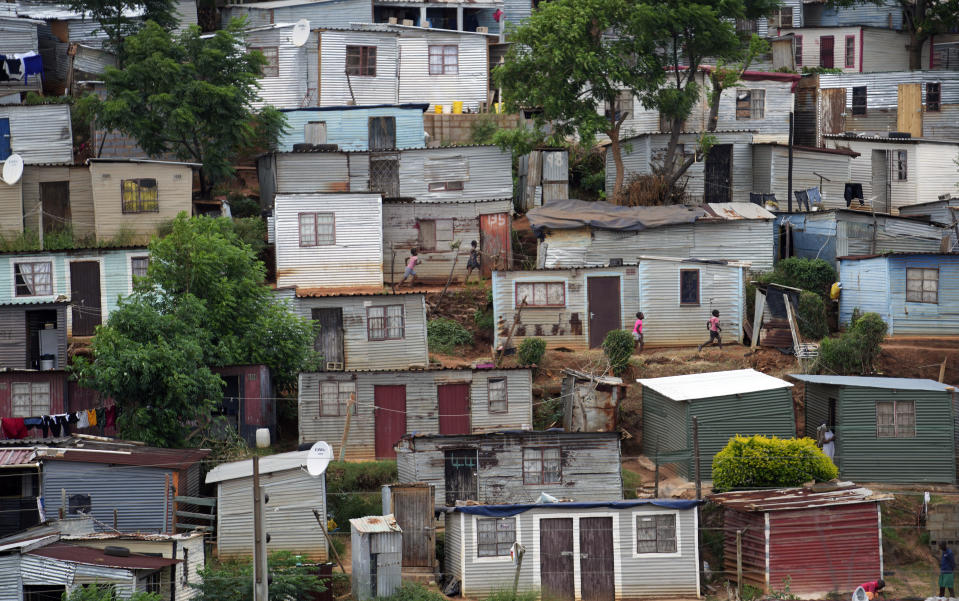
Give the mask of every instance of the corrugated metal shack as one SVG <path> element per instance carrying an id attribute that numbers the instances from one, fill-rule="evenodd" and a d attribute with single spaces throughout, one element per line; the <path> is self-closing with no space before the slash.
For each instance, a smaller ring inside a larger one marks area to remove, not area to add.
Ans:
<path id="1" fill-rule="evenodd" d="M 0 104 L 0 130 L 8 134 L 11 152 L 21 156 L 26 165 L 51 163 L 68 164 L 73 162 L 73 144 L 70 111 L 70 106 L 65 104 L 19 105 Z M 6 156 L 0 155 L 0 161 L 6 160 Z"/>
<path id="2" fill-rule="evenodd" d="M 840 209 L 836 210 L 796 213 L 781 213 L 777 215 L 780 239 L 778 253 L 780 258 L 791 256 L 807 258 L 819 258 L 835 263 L 837 257 L 894 252 L 939 252 L 943 238 L 954 239 L 951 230 L 938 225 L 898 216 Z"/>
<path id="3" fill-rule="evenodd" d="M 292 42 L 295 20 L 246 29 L 244 33 L 244 40 L 248 49 L 260 51 L 269 62 L 261 70 L 261 75 L 257 81 L 259 85 L 259 100 L 253 103 L 254 108 L 269 106 L 281 109 L 292 109 L 318 105 L 317 80 L 319 72 L 317 62 L 318 33 L 311 32 L 306 43 L 298 47 Z"/>
<path id="4" fill-rule="evenodd" d="M 313 511 L 318 511 L 321 520 L 326 523 L 326 493 L 325 476 L 311 477 L 305 469 L 308 450 L 267 455 L 259 460 L 260 487 L 268 492 L 269 499 L 264 506 L 265 530 L 269 534 L 268 551 L 289 551 L 316 561 L 326 561 L 328 552 L 327 541 Z M 217 484 L 217 553 L 220 558 L 252 556 L 253 544 L 251 529 L 253 506 L 252 459 L 217 465 L 206 475 L 206 484 Z"/>
<path id="5" fill-rule="evenodd" d="M 569 187 L 568 150 L 561 148 L 540 148 L 520 157 L 518 165 L 518 183 L 520 196 L 518 200 L 518 207 L 525 211 L 557 199 L 569 199 Z"/>
<path id="6" fill-rule="evenodd" d="M 274 221 L 276 248 L 276 274 L 278 287 L 328 287 L 383 286 L 382 200 L 379 194 L 355 194 L 343 193 L 281 194 L 275 198 Z"/>
<path id="7" fill-rule="evenodd" d="M 349 28 L 351 23 L 372 23 L 372 6 L 370 0 L 275 0 L 250 4 L 228 4 L 220 9 L 221 27 L 225 29 L 233 18 L 245 18 L 247 27 L 252 28 L 266 26 L 276 23 L 293 23 L 300 19 L 306 19 L 314 26 Z"/>
<path id="8" fill-rule="evenodd" d="M 392 596 L 402 583 L 403 531 L 397 523 L 393 515 L 384 515 L 350 519 L 352 560 L 351 565 L 352 596 L 359 601 L 365 601 Z"/>
<path id="9" fill-rule="evenodd" d="M 901 5 L 894 0 L 886 0 L 882 2 L 839 7 L 813 2 L 807 2 L 804 6 L 804 27 L 831 27 L 851 25 L 857 25 L 898 30 L 903 30 L 903 17 Z"/>
<path id="10" fill-rule="evenodd" d="M 396 138 L 394 147 L 403 148 L 425 147 L 423 112 L 428 108 L 427 104 L 404 104 L 399 105 L 350 106 L 336 107 L 317 107 L 281 110 L 286 115 L 288 128 L 278 139 L 277 150 L 281 152 L 291 152 L 295 144 L 301 143 L 334 145 L 344 151 L 370 151 L 370 140 L 376 135 L 375 127 L 384 120 L 391 121 Z"/>
<path id="11" fill-rule="evenodd" d="M 854 311 L 878 313 L 887 324 L 889 336 L 898 335 L 942 336 L 959 334 L 959 254 L 917 253 L 888 253 L 881 256 L 839 257 L 839 276 L 842 288 L 839 304 L 839 320 L 841 327 L 848 327 Z"/>
<path id="12" fill-rule="evenodd" d="M 366 25 L 347 29 L 325 28 L 318 30 L 319 42 L 319 106 L 346 105 L 350 104 L 365 105 L 400 103 L 398 76 L 398 33 L 382 26 Z M 346 64 L 346 45 L 374 48 L 376 52 L 369 52 L 368 65 L 373 68 L 360 68 L 362 75 L 347 75 Z M 411 100 L 416 102 L 424 99 L 420 98 Z"/>
<path id="13" fill-rule="evenodd" d="M 252 447 L 256 442 L 256 431 L 261 428 L 269 429 L 272 441 L 276 441 L 276 416 L 275 393 L 269 368 L 264 365 L 239 365 L 211 368 L 212 372 L 220 376 L 225 383 L 220 411 L 234 429 Z"/>
<path id="14" fill-rule="evenodd" d="M 802 28 L 782 28 L 779 32 L 783 35 L 793 34 L 799 47 L 797 54 L 801 61 L 796 67 L 819 67 L 840 69 L 844 72 L 864 73 L 886 71 L 903 71 L 909 68 L 908 53 L 902 50 L 908 42 L 908 35 L 902 32 L 889 29 L 855 25 L 828 27 L 810 27 L 807 22 Z"/>
<path id="15" fill-rule="evenodd" d="M 449 30 L 476 32 L 479 27 L 486 27 L 489 32 L 496 30 L 502 35 L 505 23 L 503 18 L 497 23 L 496 10 L 505 8 L 502 0 L 374 0 L 374 20 L 378 23 L 411 21 L 413 25 Z"/>
<path id="16" fill-rule="evenodd" d="M 957 483 L 953 406 L 957 399 L 955 387 L 925 379 L 790 374 L 790 378 L 805 382 L 806 436 L 815 437 L 817 428 L 825 422 L 836 435 L 836 455 L 834 460 L 839 468 L 841 477 L 863 481 L 905 483 L 928 482 Z"/>
<path id="17" fill-rule="evenodd" d="M 466 435 L 506 429 L 515 430 L 532 428 L 532 377 L 529 369 L 450 369 L 425 370 L 301 373 L 299 377 L 299 439 L 302 444 L 322 440 L 329 442 L 338 457 L 344 450 L 340 447 L 346 432 L 345 460 L 366 460 L 395 457 L 394 445 L 407 433 Z M 347 422 L 347 409 L 351 412 Z"/>
<path id="18" fill-rule="evenodd" d="M 511 333 L 511 346 L 518 346 L 525 337 L 541 337 L 549 348 L 570 348 L 580 350 L 599 347 L 610 330 L 632 330 L 636 313 L 642 311 L 645 315 L 643 334 L 647 345 L 681 346 L 699 344 L 709 337 L 704 326 L 713 308 L 721 311 L 724 334 L 729 342 L 742 340 L 742 313 L 744 305 L 744 278 L 748 265 L 742 263 L 654 257 L 640 257 L 638 264 L 609 267 L 554 268 L 528 271 L 498 271 L 493 274 L 493 295 L 496 349 L 505 344 Z"/>
<path id="19" fill-rule="evenodd" d="M 68 302 L 62 299 L 54 301 L 41 301 L 28 303 L 0 304 L 0 366 L 10 369 L 40 369 L 41 330 L 45 331 L 43 345 L 44 354 L 51 354 L 55 356 L 54 367 L 64 368 L 67 364 L 67 314 L 69 310 Z"/>
<path id="20" fill-rule="evenodd" d="M 0 55 L 8 56 L 39 51 L 38 34 L 38 26 L 44 26 L 44 21 L 21 18 L 11 15 L 0 14 Z M 42 73 L 27 76 L 22 80 L 7 80 L 0 82 L 0 95 L 31 91 L 42 92 Z M 0 156 L 0 160 L 5 157 Z"/>
<path id="21" fill-rule="evenodd" d="M 428 102 L 432 111 L 437 106 L 442 106 L 444 111 L 451 111 L 454 102 L 461 102 L 463 110 L 469 112 L 478 112 L 489 103 L 490 83 L 490 66 L 487 40 L 496 40 L 496 35 L 466 31 L 434 30 L 429 28 L 398 26 L 391 27 L 399 33 L 397 48 L 399 60 L 396 82 L 398 90 L 398 102 Z M 439 67 L 431 56 L 440 46 L 443 50 L 443 66 Z M 455 66 L 451 62 L 455 55 Z"/>
<path id="22" fill-rule="evenodd" d="M 665 499 L 644 500 L 510 505 L 486 505 L 449 507 L 446 517 L 446 572 L 459 581 L 464 597 L 479 598 L 512 588 L 517 569 L 509 553 L 515 541 L 526 548 L 519 572 L 518 592 L 542 592 L 544 597 L 568 600 L 658 598 L 696 598 L 700 597 L 698 530 L 698 501 Z"/>
<path id="23" fill-rule="evenodd" d="M 899 214 L 903 216 L 931 222 L 951 227 L 957 238 L 959 238 L 959 230 L 955 229 L 959 223 L 959 197 L 952 197 L 950 198 L 904 206 L 900 208 Z"/>
<path id="24" fill-rule="evenodd" d="M 590 374 L 571 369 L 564 369 L 561 394 L 565 401 L 563 429 L 570 432 L 593 431 L 616 431 L 618 418 L 619 404 L 628 394 L 628 386 L 624 384 L 621 378 L 611 376 Z"/>
<path id="25" fill-rule="evenodd" d="M 844 196 L 846 183 L 851 181 L 852 166 L 859 154 L 847 149 L 829 149 L 793 146 L 793 177 L 792 190 L 797 191 L 815 187 L 820 189 L 823 206 L 829 208 L 841 208 L 847 206 Z M 754 144 L 752 148 L 752 193 L 775 194 L 779 210 L 786 210 L 789 205 L 788 200 L 789 157 L 788 146 L 776 143 Z M 798 208 L 794 197 L 793 206 Z"/>
<path id="26" fill-rule="evenodd" d="M 883 576 L 881 501 L 892 499 L 892 495 L 882 495 L 848 482 L 817 484 L 811 487 L 755 491 L 742 491 L 711 495 L 708 499 L 724 508 L 724 571 L 734 575 L 737 569 L 736 533 L 741 530 L 743 584 L 748 583 L 766 593 L 787 589 L 794 594 L 817 598 L 833 593 L 845 594 L 861 584 Z"/>
<path id="27" fill-rule="evenodd" d="M 542 268 L 565 267 L 571 268 L 606 266 L 619 262 L 634 263 L 642 256 L 670 257 L 717 261 L 742 261 L 754 271 L 772 270 L 775 254 L 775 216 L 764 208 L 750 203 L 712 203 L 698 207 L 618 207 L 603 201 L 591 202 L 568 200 L 554 202 L 547 206 L 531 210 L 527 214 L 531 227 L 542 234 L 537 250 L 537 265 Z"/>
<path id="28" fill-rule="evenodd" d="M 710 480 L 713 457 L 736 435 L 761 435 L 794 438 L 797 432 L 790 383 L 751 369 L 736 370 L 636 380 L 642 385 L 643 407 L 643 452 L 659 465 L 672 464 L 677 474 L 687 479 L 694 478 L 692 418 L 697 417 L 699 426 L 700 474 L 703 480 Z"/>
<path id="29" fill-rule="evenodd" d="M 437 505 L 453 506 L 458 501 L 477 501 L 481 503 L 533 503 L 544 493 L 558 498 L 579 501 L 600 501 L 621 500 L 623 496 L 620 462 L 620 434 L 616 432 L 571 433 L 560 430 L 541 431 L 506 431 L 467 435 L 407 434 L 396 446 L 397 464 L 400 483 L 426 482 L 435 486 Z"/>

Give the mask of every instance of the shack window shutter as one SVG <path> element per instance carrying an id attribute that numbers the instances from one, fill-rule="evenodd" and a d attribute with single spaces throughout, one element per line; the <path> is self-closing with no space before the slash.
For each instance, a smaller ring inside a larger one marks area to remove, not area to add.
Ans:
<path id="1" fill-rule="evenodd" d="M 304 134 L 305 142 L 309 144 L 327 144 L 327 130 L 326 123 L 321 121 L 311 121 L 306 124 Z"/>
<path id="2" fill-rule="evenodd" d="M 765 90 L 751 90 L 751 104 L 750 108 L 751 112 L 751 119 L 764 119 Z"/>
<path id="3" fill-rule="evenodd" d="M 657 552 L 662 553 L 675 553 L 677 549 L 675 532 L 676 528 L 675 522 L 676 516 L 672 514 L 657 515 L 657 526 L 656 530 L 657 546 Z"/>
<path id="4" fill-rule="evenodd" d="M 418 245 L 421 250 L 432 250 L 436 249 L 437 238 L 436 235 L 436 220 L 417 220 L 418 234 Z"/>
<path id="5" fill-rule="evenodd" d="M 941 84 L 938 82 L 930 82 L 926 84 L 926 112 L 939 112 L 941 109 Z"/>
<path id="6" fill-rule="evenodd" d="M 895 403 L 890 401 L 881 401 L 876 403 L 877 429 L 877 435 L 880 437 L 895 437 Z"/>
<path id="7" fill-rule="evenodd" d="M 895 403 L 896 417 L 896 436 L 899 438 L 911 438 L 915 437 L 915 405 L 914 401 L 898 401 Z"/>
<path id="8" fill-rule="evenodd" d="M 385 307 L 380 306 L 378 307 L 370 307 L 367 309 L 368 313 L 368 324 L 369 340 L 382 340 L 386 338 L 386 320 Z"/>
<path id="9" fill-rule="evenodd" d="M 386 308 L 387 332 L 388 339 L 403 339 L 405 334 L 404 309 L 402 305 L 391 305 Z"/>
<path id="10" fill-rule="evenodd" d="M 424 163 L 424 179 L 428 182 L 469 181 L 469 163 L 467 157 L 460 155 L 452 155 L 454 156 L 431 158 L 427 159 Z"/>
<path id="11" fill-rule="evenodd" d="M 852 115 L 867 115 L 867 86 L 857 86 L 852 88 Z"/>

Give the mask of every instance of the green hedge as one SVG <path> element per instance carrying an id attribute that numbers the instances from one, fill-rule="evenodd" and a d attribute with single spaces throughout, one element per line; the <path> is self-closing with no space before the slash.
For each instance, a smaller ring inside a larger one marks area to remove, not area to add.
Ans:
<path id="1" fill-rule="evenodd" d="M 747 437 L 737 435 L 714 457 L 712 467 L 714 490 L 719 491 L 744 488 L 761 488 L 798 486 L 810 481 L 825 481 L 838 477 L 838 471 L 835 465 L 816 445 L 815 441 L 809 438 L 788 439 L 772 438 L 759 435 Z"/>
<path id="2" fill-rule="evenodd" d="M 605 354 L 615 374 L 620 375 L 625 370 L 634 351 L 635 347 L 635 342 L 630 331 L 622 330 L 612 330 L 607 335 L 602 345 Z"/>
<path id="3" fill-rule="evenodd" d="M 881 345 L 888 327 L 877 313 L 866 313 L 854 321 L 849 331 L 836 338 L 826 338 L 821 341 L 817 369 L 823 373 L 846 375 L 857 375 L 874 373 L 875 365 L 881 351 Z"/>
<path id="4" fill-rule="evenodd" d="M 429 321 L 427 326 L 428 338 L 428 346 L 430 351 L 446 354 L 450 354 L 454 352 L 457 346 L 473 345 L 473 336 L 467 329 L 455 320 L 447 318 L 438 318 Z"/>

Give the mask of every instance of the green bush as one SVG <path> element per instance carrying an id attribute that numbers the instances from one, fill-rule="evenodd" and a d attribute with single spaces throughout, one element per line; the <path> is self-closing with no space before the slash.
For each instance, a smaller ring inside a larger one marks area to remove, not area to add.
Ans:
<path id="1" fill-rule="evenodd" d="M 745 437 L 737 435 L 713 458 L 712 468 L 714 491 L 747 488 L 761 488 L 798 486 L 810 481 L 825 481 L 838 477 L 838 471 L 835 465 L 816 445 L 815 440 L 808 438 L 788 439 L 770 438 L 760 435 Z"/>
<path id="2" fill-rule="evenodd" d="M 800 294 L 797 316 L 798 327 L 801 335 L 806 339 L 819 340 L 825 338 L 829 333 L 828 319 L 825 306 L 822 297 L 813 292 L 805 290 Z"/>
<path id="3" fill-rule="evenodd" d="M 630 470 L 624 468 L 621 470 L 623 486 L 623 495 L 624 499 L 633 499 L 637 498 L 636 493 L 637 488 L 642 485 L 642 477 L 638 474 Z"/>
<path id="4" fill-rule="evenodd" d="M 493 311 L 489 309 L 484 310 L 476 309 L 473 316 L 475 328 L 480 331 L 484 331 L 489 332 L 492 336 L 494 325 L 494 320 Z"/>
<path id="5" fill-rule="evenodd" d="M 533 365 L 537 365 L 541 362 L 546 350 L 546 343 L 542 338 L 530 337 L 523 340 L 519 346 L 517 353 L 520 364 L 526 366 Z"/>
<path id="6" fill-rule="evenodd" d="M 253 601 L 253 566 L 251 561 L 236 559 L 214 562 L 207 562 L 206 567 L 200 570 L 200 582 L 192 582 L 188 585 L 197 591 L 195 601 Z M 314 572 L 314 568 L 302 565 L 300 557 L 288 551 L 276 551 L 269 554 L 268 562 L 271 579 L 269 590 L 269 601 L 303 601 L 314 598 L 314 593 L 322 592 L 326 589 L 322 581 Z"/>
<path id="7" fill-rule="evenodd" d="M 232 218 L 239 218 L 260 217 L 261 213 L 261 208 L 259 203 L 256 199 L 237 193 L 230 193 L 227 198 L 227 203 L 229 206 Z"/>
<path id="8" fill-rule="evenodd" d="M 327 489 L 328 511 L 340 530 L 349 531 L 348 520 L 369 515 L 380 515 L 382 511 L 381 486 L 395 482 L 397 478 L 396 462 L 390 461 L 348 462 L 336 461 L 331 463 L 327 469 Z"/>
<path id="9" fill-rule="evenodd" d="M 116 590 L 113 584 L 98 584 L 93 583 L 80 586 L 62 594 L 62 601 L 116 601 Z M 141 591 L 136 591 L 128 599 L 128 601 L 163 601 L 163 597 L 157 593 L 152 593 Z"/>
<path id="10" fill-rule="evenodd" d="M 457 346 L 472 345 L 473 341 L 473 336 L 468 330 L 455 320 L 447 318 L 438 318 L 429 321 L 427 328 L 428 334 L 428 344 L 430 352 L 438 352 L 444 354 L 451 354 Z"/>
<path id="11" fill-rule="evenodd" d="M 630 332 L 625 330 L 612 330 L 607 335 L 602 345 L 605 354 L 615 374 L 620 375 L 625 370 L 634 351 L 635 347 L 635 342 Z"/>
<path id="12" fill-rule="evenodd" d="M 850 329 L 836 338 L 824 338 L 820 344 L 817 367 L 820 372 L 843 375 L 859 375 L 873 372 L 877 360 L 881 351 L 881 345 L 888 327 L 877 313 L 866 313 L 854 321 Z"/>
<path id="13" fill-rule="evenodd" d="M 383 598 L 377 598 L 383 601 L 447 601 L 447 598 L 437 591 L 429 588 L 421 584 L 411 582 L 407 582 L 402 584 L 393 595 Z"/>
<path id="14" fill-rule="evenodd" d="M 838 280 L 838 274 L 831 263 L 822 259 L 813 259 L 794 257 L 781 260 L 777 263 L 773 271 L 760 274 L 755 280 L 761 283 L 773 283 L 815 292 L 823 298 L 827 298 L 832 284 Z"/>
<path id="15" fill-rule="evenodd" d="M 483 601 L 537 601 L 540 597 L 537 591 L 520 591 L 515 594 L 510 590 L 501 590 L 490 593 Z"/>

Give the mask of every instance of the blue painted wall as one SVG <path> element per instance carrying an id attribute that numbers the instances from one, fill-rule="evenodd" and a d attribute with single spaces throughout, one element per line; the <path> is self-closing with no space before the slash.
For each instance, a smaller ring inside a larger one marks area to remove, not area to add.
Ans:
<path id="1" fill-rule="evenodd" d="M 804 4 L 803 27 L 863 26 L 882 28 L 889 28 L 891 19 L 892 29 L 901 30 L 903 26 L 902 11 L 895 0 L 888 0 L 882 5 L 867 3 L 841 8 L 827 7 L 822 4 Z"/>
<path id="2" fill-rule="evenodd" d="M 287 133 L 280 136 L 278 143 L 278 151 L 291 151 L 294 144 L 304 143 L 305 127 L 308 122 L 321 121 L 326 122 L 327 132 L 327 143 L 338 145 L 341 150 L 354 151 L 368 151 L 368 122 L 371 117 L 392 116 L 396 119 L 397 148 L 424 148 L 423 105 L 397 105 L 399 106 L 325 108 L 321 109 L 294 109 L 283 111 L 287 118 Z"/>
<path id="3" fill-rule="evenodd" d="M 889 310 L 889 282 L 887 256 L 858 260 L 840 260 L 840 281 L 842 285 L 839 307 L 839 319 L 841 328 L 848 328 L 853 312 L 857 309 L 861 312 L 874 312 L 879 314 L 888 325 L 891 333 L 892 326 Z"/>
<path id="4" fill-rule="evenodd" d="M 779 214 L 776 221 L 777 230 L 777 240 L 780 226 L 787 221 L 791 224 L 793 236 L 793 256 L 812 259 L 820 258 L 830 262 L 836 262 L 836 240 L 837 230 L 835 212 L 812 218 L 803 213 Z M 777 246 L 777 259 L 784 258 L 778 256 L 779 250 Z"/>

